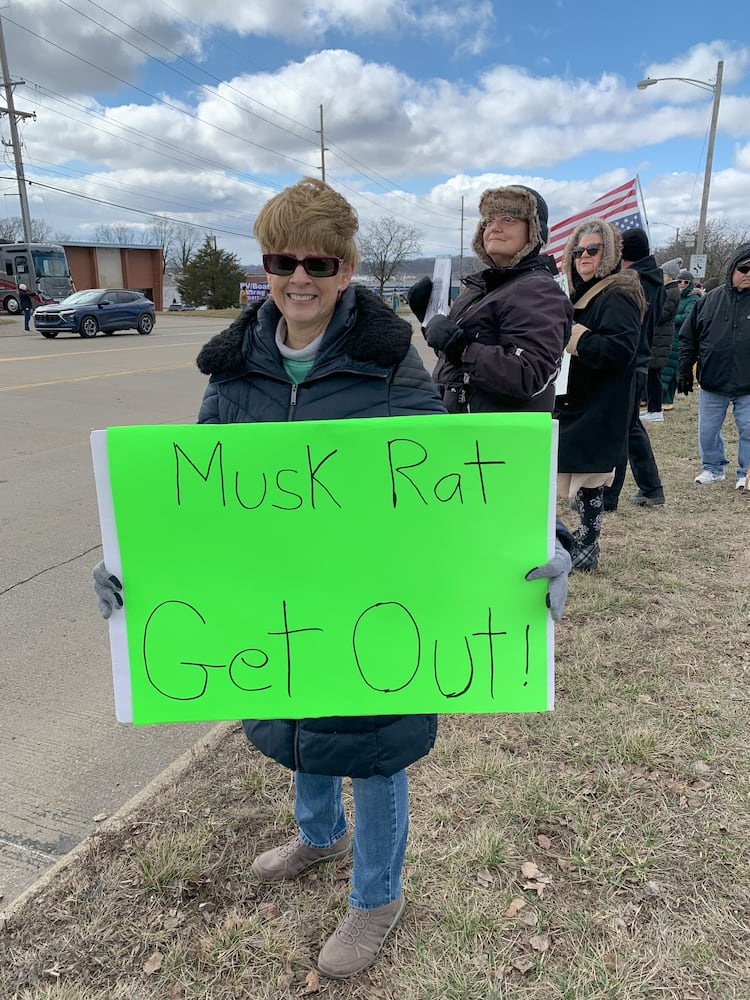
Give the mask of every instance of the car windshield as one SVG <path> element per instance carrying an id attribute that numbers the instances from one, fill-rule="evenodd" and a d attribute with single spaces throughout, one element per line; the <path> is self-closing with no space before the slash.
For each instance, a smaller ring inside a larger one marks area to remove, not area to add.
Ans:
<path id="1" fill-rule="evenodd" d="M 59 305 L 62 306 L 71 306 L 96 302 L 101 294 L 101 290 L 97 289 L 93 289 L 76 292 L 64 299 Z"/>

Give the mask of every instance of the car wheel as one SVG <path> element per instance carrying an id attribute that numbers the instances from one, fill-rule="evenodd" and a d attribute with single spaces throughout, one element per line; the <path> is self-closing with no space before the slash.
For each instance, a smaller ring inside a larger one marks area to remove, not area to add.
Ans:
<path id="1" fill-rule="evenodd" d="M 3 302 L 3 307 L 8 314 L 13 315 L 18 315 L 20 312 L 20 302 L 15 296 L 8 296 Z"/>
<path id="2" fill-rule="evenodd" d="M 57 337 L 59 331 L 53 330 L 42 330 L 39 331 L 44 338 L 48 339 L 52 339 Z"/>
<path id="3" fill-rule="evenodd" d="M 144 312 L 140 317 L 137 324 L 137 330 L 142 335 L 146 335 L 150 334 L 154 326 L 154 321 L 150 314 Z"/>
<path id="4" fill-rule="evenodd" d="M 83 338 L 90 338 L 95 337 L 99 329 L 99 325 L 97 319 L 93 316 L 87 315 L 82 318 L 79 327 L 79 335 Z"/>

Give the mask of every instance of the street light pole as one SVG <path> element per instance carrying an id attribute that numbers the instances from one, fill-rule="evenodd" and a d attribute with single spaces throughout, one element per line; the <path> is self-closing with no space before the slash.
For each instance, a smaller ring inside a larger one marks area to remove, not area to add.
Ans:
<path id="1" fill-rule="evenodd" d="M 723 72 L 723 61 L 719 61 L 717 65 L 717 73 L 714 88 L 714 96 L 711 123 L 709 132 L 701 207 L 698 228 L 696 254 L 703 254 L 710 184 L 716 131 L 717 127 Z"/>
<path id="2" fill-rule="evenodd" d="M 723 74 L 723 60 L 719 60 L 717 64 L 716 80 L 714 84 L 696 79 L 679 77 L 655 78 L 647 78 L 638 82 L 637 87 L 642 90 L 656 83 L 669 80 L 673 80 L 688 83 L 712 91 L 714 96 L 711 121 L 709 133 L 702 197 L 696 241 L 696 254 L 703 254 L 704 250 L 706 224 L 714 148 L 717 126 Z"/>

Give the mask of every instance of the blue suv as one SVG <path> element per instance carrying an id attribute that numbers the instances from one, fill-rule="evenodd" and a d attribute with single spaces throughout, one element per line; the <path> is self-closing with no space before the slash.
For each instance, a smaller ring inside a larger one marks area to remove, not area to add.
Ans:
<path id="1" fill-rule="evenodd" d="M 140 292 L 124 289 L 109 288 L 105 289 L 92 289 L 75 292 L 59 303 L 38 307 L 33 314 L 35 328 L 44 338 L 53 339 L 60 333 L 78 333 L 81 338 L 93 338 L 100 330 L 108 335 L 118 330 L 135 329 L 142 335 L 150 334 L 155 324 L 155 304 Z"/>

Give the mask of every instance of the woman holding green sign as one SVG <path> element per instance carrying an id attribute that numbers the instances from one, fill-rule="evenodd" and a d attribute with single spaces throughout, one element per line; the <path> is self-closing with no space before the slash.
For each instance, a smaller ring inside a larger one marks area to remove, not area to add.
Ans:
<path id="1" fill-rule="evenodd" d="M 259 213 L 254 228 L 269 278 L 271 297 L 249 306 L 229 328 L 211 340 L 198 355 L 198 367 L 211 377 L 199 412 L 199 422 L 208 424 L 441 414 L 446 410 L 412 343 L 410 326 L 372 292 L 350 285 L 358 259 L 355 237 L 358 226 L 356 212 L 341 195 L 319 180 L 306 178 L 273 197 Z M 349 978 L 371 965 L 406 905 L 401 880 L 409 823 L 406 767 L 429 752 L 436 738 L 436 715 L 382 716 L 307 719 L 244 720 L 246 737 L 264 753 L 295 771 L 295 816 L 299 830 L 289 842 L 260 854 L 251 865 L 255 876 L 266 883 L 294 878 L 315 865 L 354 855 L 349 907 L 342 922 L 323 947 L 318 962 L 321 972 L 333 978 Z M 554 618 L 561 613 L 567 587 L 566 565 L 557 558 L 529 573 L 530 578 L 550 578 L 548 601 Z M 94 586 L 103 616 L 122 606 L 121 587 L 101 562 L 94 570 Z M 349 833 L 342 800 L 342 776 L 351 777 L 356 820 L 353 837 Z"/>

